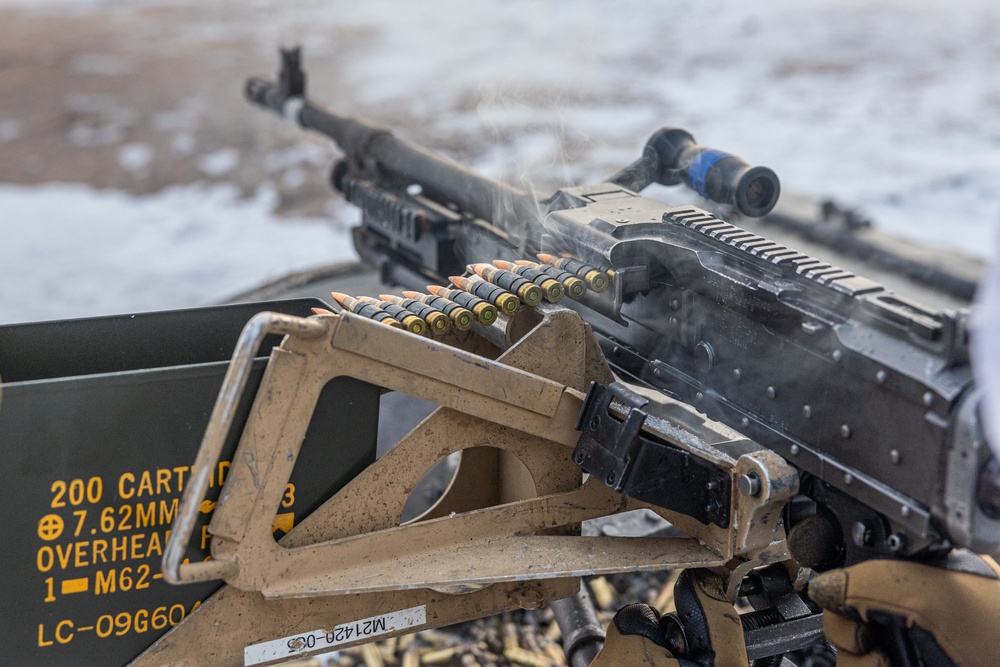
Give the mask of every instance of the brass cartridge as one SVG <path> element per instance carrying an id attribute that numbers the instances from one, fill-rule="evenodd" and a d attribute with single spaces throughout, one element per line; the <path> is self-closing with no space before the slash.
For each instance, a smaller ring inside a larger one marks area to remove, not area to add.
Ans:
<path id="1" fill-rule="evenodd" d="M 601 292 L 605 290 L 610 282 L 609 276 L 595 267 L 591 266 L 572 258 L 562 257 L 556 257 L 552 255 L 543 253 L 536 255 L 543 263 L 552 265 L 565 270 L 583 279 L 592 290 L 596 292 Z"/>
<path id="2" fill-rule="evenodd" d="M 488 264 L 482 263 L 467 266 L 470 270 L 484 280 L 517 295 L 522 302 L 529 306 L 536 306 L 541 301 L 542 293 L 539 287 L 532 282 L 512 272 L 504 270 Z"/>
<path id="3" fill-rule="evenodd" d="M 455 302 L 440 296 L 429 294 L 424 294 L 413 291 L 402 291 L 403 296 L 409 299 L 413 299 L 427 305 L 432 308 L 444 313 L 451 318 L 453 325 L 460 331 L 466 331 L 470 329 L 475 319 L 474 314 L 468 309 Z"/>
<path id="4" fill-rule="evenodd" d="M 477 276 L 473 275 L 468 277 L 453 276 L 448 279 L 459 289 L 484 299 L 497 307 L 505 315 L 509 317 L 517 313 L 520 308 L 521 303 L 516 295 Z"/>
<path id="5" fill-rule="evenodd" d="M 406 310 L 414 314 L 426 322 L 434 334 L 440 335 L 448 332 L 451 327 L 451 320 L 447 315 L 419 301 L 388 294 L 383 294 L 379 297 L 384 301 Z"/>
<path id="6" fill-rule="evenodd" d="M 363 296 L 358 299 L 371 304 L 383 310 L 388 313 L 398 321 L 409 331 L 418 335 L 422 335 L 427 329 L 427 323 L 418 316 L 412 313 L 406 309 L 386 301 L 367 296 Z"/>
<path id="7" fill-rule="evenodd" d="M 471 311 L 478 322 L 487 326 L 493 323 L 497 317 L 497 310 L 495 306 L 487 301 L 467 292 L 461 290 L 432 285 L 428 285 L 426 289 L 436 296 L 440 296 L 455 302 Z"/>
<path id="8" fill-rule="evenodd" d="M 493 263 L 497 268 L 515 273 L 525 279 L 530 281 L 539 286 L 546 300 L 552 303 L 557 303 L 564 297 L 565 289 L 559 281 L 543 272 L 526 265 L 520 265 L 504 260 L 494 260 Z"/>
<path id="9" fill-rule="evenodd" d="M 346 310 L 354 314 L 374 320 L 391 327 L 401 329 L 406 329 L 403 325 L 385 311 L 371 304 L 341 293 L 332 292 L 331 294 L 338 304 Z"/>
<path id="10" fill-rule="evenodd" d="M 541 264 L 525 260 L 520 260 L 514 263 L 517 266 L 527 267 L 545 274 L 558 281 L 563 285 L 568 295 L 575 300 L 579 300 L 583 298 L 587 291 L 587 284 L 582 280 L 569 272 L 548 264 Z"/>

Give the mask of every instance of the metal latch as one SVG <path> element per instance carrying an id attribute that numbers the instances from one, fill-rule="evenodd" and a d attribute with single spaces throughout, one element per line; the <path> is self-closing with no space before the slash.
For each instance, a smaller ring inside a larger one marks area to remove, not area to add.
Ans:
<path id="1" fill-rule="evenodd" d="M 668 509 L 686 514 L 705 524 L 713 523 L 725 529 L 730 523 L 731 480 L 728 473 L 710 462 L 642 430 L 648 416 L 642 409 L 649 401 L 620 383 L 611 383 L 607 388 L 592 381 L 578 419 L 576 428 L 582 432 L 572 459 L 585 471 L 624 495 Z M 623 405 L 624 420 L 609 412 L 613 400 Z M 642 474 L 633 474 L 638 469 Z"/>

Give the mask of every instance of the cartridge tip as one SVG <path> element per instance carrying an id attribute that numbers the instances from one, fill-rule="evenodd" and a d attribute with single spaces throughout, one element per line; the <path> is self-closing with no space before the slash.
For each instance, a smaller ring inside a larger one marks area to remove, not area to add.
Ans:
<path id="1" fill-rule="evenodd" d="M 459 276 L 449 276 L 449 281 L 454 285 L 461 288 L 462 283 L 466 278 Z"/>
<path id="2" fill-rule="evenodd" d="M 433 285 L 426 285 L 427 289 L 430 293 L 434 295 L 438 295 L 440 290 L 443 288 L 441 286 Z"/>
<path id="3" fill-rule="evenodd" d="M 541 262 L 546 263 L 550 263 L 553 258 L 551 254 L 540 253 L 535 255 Z"/>
<path id="4" fill-rule="evenodd" d="M 507 270 L 512 264 L 511 262 L 504 260 L 493 260 L 493 265 L 498 268 L 503 270 Z"/>
<path id="5" fill-rule="evenodd" d="M 334 313 L 327 309 L 314 307 L 310 310 L 316 315 L 334 315 Z"/>
<path id="6" fill-rule="evenodd" d="M 350 298 L 347 294 L 336 292 L 331 292 L 331 296 L 342 306 L 344 305 L 344 301 Z"/>
<path id="7" fill-rule="evenodd" d="M 418 292 L 414 291 L 403 291 L 402 294 L 405 298 L 417 298 L 422 295 Z"/>

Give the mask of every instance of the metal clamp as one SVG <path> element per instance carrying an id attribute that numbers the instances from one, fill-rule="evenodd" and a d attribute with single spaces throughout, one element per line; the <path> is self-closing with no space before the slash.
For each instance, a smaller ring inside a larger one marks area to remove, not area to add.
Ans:
<path id="1" fill-rule="evenodd" d="M 730 524 L 732 481 L 728 471 L 651 433 L 641 431 L 648 415 L 641 408 L 647 404 L 648 400 L 619 383 L 612 383 L 606 388 L 596 383 L 591 383 L 576 427 L 582 434 L 574 451 L 573 460 L 583 469 L 623 495 L 690 516 L 703 524 L 711 523 L 726 529 Z M 608 412 L 614 398 L 626 405 L 626 417 L 621 421 Z"/>
<path id="2" fill-rule="evenodd" d="M 622 491 L 638 443 L 640 431 L 648 415 L 640 409 L 649 401 L 619 383 L 612 383 L 606 388 L 595 382 L 591 382 L 576 427 L 584 434 L 574 453 L 574 460 L 589 473 L 597 476 L 606 484 L 617 491 Z M 628 417 L 622 423 L 611 418 L 608 411 L 614 397 L 629 406 Z"/>

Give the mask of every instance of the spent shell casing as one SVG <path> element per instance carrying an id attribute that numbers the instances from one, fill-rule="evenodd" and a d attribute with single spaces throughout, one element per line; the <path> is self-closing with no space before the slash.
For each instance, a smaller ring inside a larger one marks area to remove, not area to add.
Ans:
<path id="1" fill-rule="evenodd" d="M 398 321 L 409 331 L 418 335 L 422 335 L 427 329 L 427 323 L 418 316 L 404 308 L 386 301 L 372 297 L 363 296 L 358 298 L 379 308 L 388 313 Z"/>
<path id="2" fill-rule="evenodd" d="M 332 292 L 331 294 L 337 302 L 340 305 L 346 310 L 357 315 L 371 319 L 391 327 L 401 329 L 405 329 L 402 323 L 383 310 L 372 304 L 341 293 Z"/>
<path id="3" fill-rule="evenodd" d="M 468 309 L 472 312 L 477 321 L 486 326 L 490 325 L 496 320 L 498 312 L 495 306 L 487 301 L 467 292 L 461 290 L 438 286 L 428 285 L 428 289 L 434 296 L 440 296 L 455 302 Z"/>
<path id="4" fill-rule="evenodd" d="M 455 328 L 461 331 L 468 331 L 472 327 L 475 317 L 472 311 L 455 302 L 440 296 L 429 294 L 424 294 L 412 291 L 403 291 L 403 296 L 418 301 L 438 310 L 450 317 Z"/>
<path id="5" fill-rule="evenodd" d="M 525 260 L 520 260 L 514 263 L 519 266 L 529 267 L 547 275 L 560 282 L 564 287 L 567 295 L 576 300 L 582 299 L 585 295 L 587 291 L 587 284 L 580 278 L 564 270 L 550 264 L 541 264 Z"/>
<path id="6" fill-rule="evenodd" d="M 420 667 L 420 654 L 416 644 L 413 644 L 412 648 L 407 648 L 403 655 L 402 663 L 400 663 L 401 667 Z"/>
<path id="7" fill-rule="evenodd" d="M 419 667 L 420 659 L 419 651 L 416 644 L 409 645 L 402 656 L 401 667 Z"/>
<path id="8" fill-rule="evenodd" d="M 587 582 L 591 594 L 598 609 L 603 609 L 607 610 L 611 609 L 614 602 L 615 594 L 615 590 L 605 577 L 597 577 Z"/>
<path id="9" fill-rule="evenodd" d="M 440 335 L 448 332 L 451 327 L 451 320 L 447 315 L 417 300 L 409 298 L 402 298 L 394 295 L 384 294 L 379 297 L 387 302 L 402 308 L 414 314 L 423 320 L 426 321 L 432 332 Z"/>
<path id="10" fill-rule="evenodd" d="M 520 648 L 505 649 L 503 656 L 511 662 L 528 667 L 550 667 L 551 664 L 548 658 L 534 653 L 528 650 Z"/>
<path id="11" fill-rule="evenodd" d="M 540 288 L 545 299 L 551 303 L 558 303 L 563 297 L 566 291 L 559 281 L 539 270 L 527 265 L 521 265 L 503 260 L 494 260 L 493 264 L 498 268 L 512 272 L 532 282 Z"/>
<path id="12" fill-rule="evenodd" d="M 486 281 L 476 275 L 467 277 L 453 276 L 448 279 L 458 288 L 486 300 L 494 305 L 502 312 L 509 317 L 517 313 L 520 308 L 520 300 L 516 295 L 500 287 Z"/>
<path id="13" fill-rule="evenodd" d="M 369 643 L 360 647 L 361 654 L 365 667 L 385 667 L 385 663 L 378 649 L 377 645 L 373 643 Z"/>
<path id="14" fill-rule="evenodd" d="M 567 271 L 583 279 L 592 290 L 596 292 L 601 292 L 606 289 L 610 281 L 608 275 L 598 269 L 597 268 L 570 257 L 557 257 L 547 254 L 538 254 L 537 256 L 543 263 L 550 264 Z"/>
<path id="15" fill-rule="evenodd" d="M 485 263 L 471 265 L 467 267 L 484 280 L 517 295 L 522 302 L 529 306 L 536 306 L 541 301 L 542 295 L 540 288 L 532 282 L 512 272 Z"/>
<path id="16" fill-rule="evenodd" d="M 513 621 L 509 620 L 509 617 L 505 617 L 505 619 L 502 623 L 502 634 L 504 651 L 516 650 L 520 648 L 520 642 L 517 627 Z"/>
<path id="17" fill-rule="evenodd" d="M 461 659 L 461 667 L 482 667 L 482 663 L 478 660 L 476 655 L 470 650 L 462 654 Z"/>
<path id="18" fill-rule="evenodd" d="M 420 661 L 422 665 L 446 665 L 451 663 L 453 659 L 463 648 L 456 646 L 452 646 L 428 651 L 422 654 Z"/>

